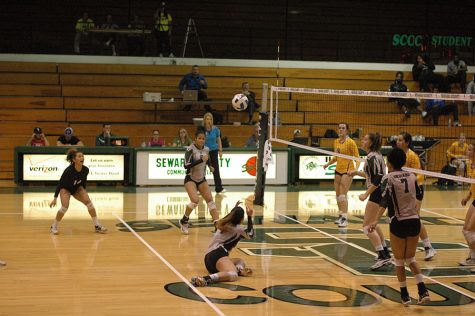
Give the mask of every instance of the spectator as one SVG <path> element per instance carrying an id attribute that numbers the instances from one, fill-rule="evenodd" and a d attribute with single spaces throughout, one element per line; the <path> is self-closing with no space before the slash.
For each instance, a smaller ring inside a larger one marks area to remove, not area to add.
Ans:
<path id="1" fill-rule="evenodd" d="M 155 22 L 154 33 L 156 38 L 157 48 L 157 52 L 159 55 L 159 57 L 163 57 L 164 55 L 170 57 L 175 57 L 171 51 L 171 47 L 170 40 L 172 29 L 172 18 L 167 9 L 166 8 L 166 3 L 161 1 L 161 7 L 157 9 L 153 17 Z"/>
<path id="2" fill-rule="evenodd" d="M 447 75 L 446 80 L 449 93 L 451 90 L 451 85 L 455 83 L 459 83 L 460 85 L 461 92 L 464 93 L 466 88 L 466 78 L 467 66 L 464 61 L 459 59 L 459 55 L 455 54 L 454 59 L 449 62 L 447 68 Z"/>
<path id="3" fill-rule="evenodd" d="M 74 132 L 72 128 L 71 127 L 67 127 L 64 132 L 64 135 L 62 135 L 58 138 L 57 142 L 57 146 L 85 146 L 82 142 L 78 137 L 74 136 Z"/>
<path id="4" fill-rule="evenodd" d="M 250 90 L 250 86 L 248 82 L 243 82 L 242 85 L 242 94 L 246 95 L 248 99 L 248 106 L 247 108 L 249 116 L 248 124 L 252 124 L 252 118 L 254 113 L 260 106 L 256 101 L 256 97 L 254 92 Z"/>
<path id="5" fill-rule="evenodd" d="M 189 136 L 187 130 L 184 128 L 180 128 L 179 131 L 178 136 L 174 138 L 174 139 L 171 145 L 173 147 L 187 147 L 191 145 L 192 144 L 192 140 Z"/>
<path id="6" fill-rule="evenodd" d="M 112 134 L 111 131 L 111 124 L 107 123 L 105 123 L 103 124 L 102 133 L 96 136 L 95 145 L 98 146 L 111 146 L 111 137 L 112 137 L 116 136 Z"/>
<path id="7" fill-rule="evenodd" d="M 87 12 L 84 12 L 82 18 L 78 19 L 75 26 L 76 32 L 74 42 L 74 51 L 77 55 L 81 53 L 81 42 L 84 40 L 89 41 L 88 31 L 92 28 L 96 27 L 95 26 L 93 20 L 89 17 Z"/>
<path id="8" fill-rule="evenodd" d="M 416 60 L 412 68 L 413 80 L 418 81 L 421 90 L 426 92 L 430 91 L 429 84 L 434 84 L 440 87 L 444 87 L 442 90 L 446 91 L 444 85 L 444 78 L 440 75 L 434 74 L 435 67 L 428 57 L 424 55 L 419 54 L 416 56 Z"/>
<path id="9" fill-rule="evenodd" d="M 183 95 L 184 90 L 198 90 L 198 101 L 207 101 L 208 99 L 205 89 L 207 89 L 208 85 L 204 76 L 200 74 L 198 65 L 192 65 L 192 72 L 187 74 L 180 80 L 178 88 Z M 205 108 L 208 113 L 212 111 L 209 105 L 205 104 Z M 185 110 L 189 110 L 191 108 L 191 104 L 185 107 Z"/>
<path id="10" fill-rule="evenodd" d="M 434 126 L 438 126 L 438 119 L 440 115 L 448 115 L 452 113 L 454 117 L 454 126 L 461 126 L 458 119 L 458 108 L 456 103 L 452 101 L 447 105 L 444 100 L 438 99 L 428 99 L 426 102 L 425 110 L 422 115 L 425 117 L 428 115 L 432 116 L 433 120 Z M 438 89 L 434 88 L 432 93 L 438 93 Z"/>
<path id="11" fill-rule="evenodd" d="M 475 94 L 475 75 L 474 73 L 472 81 L 469 82 L 466 89 L 466 94 Z M 469 117 L 470 116 L 474 113 L 473 102 L 471 101 L 470 100 L 467 104 Z"/>
<path id="12" fill-rule="evenodd" d="M 151 139 L 147 142 L 147 146 L 152 147 L 161 147 L 165 146 L 165 142 L 164 141 L 160 136 L 159 130 L 153 130 Z"/>
<path id="13" fill-rule="evenodd" d="M 402 110 L 406 117 L 410 117 L 411 108 L 416 108 L 421 114 L 423 111 L 419 101 L 415 99 L 397 98 L 392 98 L 389 100 L 397 102 L 395 103 L 402 108 Z M 390 85 L 389 90 L 391 92 L 407 92 L 409 91 L 407 87 L 403 82 L 403 76 L 404 78 L 403 72 L 397 71 L 396 76 L 394 83 Z"/>
<path id="14" fill-rule="evenodd" d="M 231 147 L 231 143 L 228 138 L 229 137 L 225 136 L 222 132 L 221 134 L 221 138 L 222 148 L 227 148 Z"/>
<path id="15" fill-rule="evenodd" d="M 111 33 L 112 34 L 107 34 L 104 38 L 104 44 L 106 47 L 110 47 L 112 52 L 112 56 L 117 56 L 116 43 L 116 35 Z M 101 25 L 101 29 L 106 30 L 114 30 L 119 28 L 119 26 L 113 22 L 112 15 L 108 14 L 106 18 L 106 22 Z"/>
<path id="16" fill-rule="evenodd" d="M 144 32 L 145 26 L 144 22 L 140 19 L 138 15 L 134 15 L 134 19 L 128 24 L 128 29 L 142 32 L 143 33 L 132 33 L 128 34 L 127 38 L 128 56 L 143 56 L 145 51 L 144 46 L 145 48 L 144 41 Z"/>
<path id="17" fill-rule="evenodd" d="M 50 146 L 49 142 L 46 137 L 42 131 L 43 130 L 39 127 L 35 127 L 33 133 L 31 137 L 26 144 L 26 146 Z"/>
<path id="18" fill-rule="evenodd" d="M 459 172 L 459 174 L 463 176 L 465 171 L 467 158 L 466 154 L 469 146 L 466 142 L 466 138 L 464 134 L 465 133 L 461 133 L 458 140 L 453 143 L 452 144 L 447 151 L 448 162 L 455 167 L 456 167 Z"/>
<path id="19" fill-rule="evenodd" d="M 222 181 L 220 175 L 219 165 L 219 161 L 222 157 L 222 150 L 221 133 L 219 128 L 213 124 L 213 116 L 210 112 L 204 114 L 203 120 L 205 131 L 205 135 L 206 137 L 205 142 L 205 146 L 209 148 L 209 155 L 210 163 L 213 168 L 213 175 L 216 193 L 224 193 L 225 191 L 222 185 Z"/>
<path id="20" fill-rule="evenodd" d="M 257 148 L 259 135 L 259 123 L 256 123 L 254 126 L 253 134 L 247 139 L 245 147 L 250 148 Z"/>

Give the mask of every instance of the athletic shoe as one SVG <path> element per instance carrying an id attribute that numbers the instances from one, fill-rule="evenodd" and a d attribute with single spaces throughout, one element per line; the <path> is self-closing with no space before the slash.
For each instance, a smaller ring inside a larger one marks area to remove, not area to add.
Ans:
<path id="1" fill-rule="evenodd" d="M 180 228 L 183 234 L 188 235 L 189 233 L 189 224 L 187 223 L 182 222 L 181 218 L 179 221 Z"/>
<path id="2" fill-rule="evenodd" d="M 429 293 L 430 292 L 426 291 L 425 292 L 419 295 L 419 298 L 417 304 L 421 305 L 426 303 L 430 302 L 430 298 Z"/>
<path id="3" fill-rule="evenodd" d="M 218 191 L 215 193 L 219 194 L 223 194 L 227 192 L 227 190 L 226 189 L 222 189 L 222 190 L 218 192 Z"/>
<path id="4" fill-rule="evenodd" d="M 425 252 L 425 256 L 424 260 L 427 261 L 429 261 L 433 259 L 433 258 L 437 253 L 434 248 L 431 247 L 431 248 L 426 249 Z"/>
<path id="5" fill-rule="evenodd" d="M 410 118 L 410 112 L 406 111 L 404 113 L 406 118 Z"/>
<path id="6" fill-rule="evenodd" d="M 471 258 L 468 258 L 463 261 L 459 262 L 459 265 L 462 266 L 475 266 L 475 259 Z"/>
<path id="7" fill-rule="evenodd" d="M 6 266 L 7 264 L 5 261 L 1 260 L 0 261 L 0 266 Z"/>
<path id="8" fill-rule="evenodd" d="M 341 228 L 346 227 L 348 226 L 348 222 L 347 218 L 344 217 L 343 216 L 338 224 L 338 227 Z"/>
<path id="9" fill-rule="evenodd" d="M 58 235 L 59 233 L 58 228 L 54 226 L 51 226 L 50 229 L 50 233 L 54 235 Z"/>
<path id="10" fill-rule="evenodd" d="M 108 229 L 101 225 L 96 225 L 95 228 L 95 232 L 98 233 L 105 234 L 108 230 Z"/>
<path id="11" fill-rule="evenodd" d="M 425 118 L 426 117 L 428 113 L 425 111 L 423 111 L 422 114 L 422 118 Z"/>
<path id="12" fill-rule="evenodd" d="M 377 270 L 382 267 L 387 265 L 391 263 L 391 258 L 381 258 L 377 260 L 374 265 L 373 265 L 369 268 L 374 271 Z"/>
<path id="13" fill-rule="evenodd" d="M 251 268 L 246 267 L 238 271 L 238 275 L 241 276 L 246 277 L 251 276 L 253 272 Z"/>
<path id="14" fill-rule="evenodd" d="M 462 125 L 458 122 L 460 121 L 455 121 L 454 124 L 455 127 L 462 127 Z"/>
<path id="15" fill-rule="evenodd" d="M 191 278 L 191 284 L 195 286 L 196 287 L 206 287 L 208 284 L 206 280 L 202 277 L 198 276 L 195 276 Z"/>
<path id="16" fill-rule="evenodd" d="M 342 217 L 340 214 L 339 216 L 334 222 L 334 224 L 340 224 L 340 222 Z"/>
<path id="17" fill-rule="evenodd" d="M 411 298 L 408 296 L 401 296 L 401 303 L 405 306 L 407 306 L 411 304 Z"/>

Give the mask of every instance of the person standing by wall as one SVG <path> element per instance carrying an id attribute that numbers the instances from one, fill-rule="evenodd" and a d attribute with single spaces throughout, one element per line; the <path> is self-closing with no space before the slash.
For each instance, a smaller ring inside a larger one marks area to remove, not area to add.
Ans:
<path id="1" fill-rule="evenodd" d="M 153 18 L 155 22 L 154 33 L 156 38 L 157 46 L 157 53 L 161 57 L 166 56 L 171 57 L 175 57 L 171 51 L 170 38 L 172 30 L 172 16 L 168 12 L 165 2 L 161 2 L 161 6 L 156 11 Z"/>

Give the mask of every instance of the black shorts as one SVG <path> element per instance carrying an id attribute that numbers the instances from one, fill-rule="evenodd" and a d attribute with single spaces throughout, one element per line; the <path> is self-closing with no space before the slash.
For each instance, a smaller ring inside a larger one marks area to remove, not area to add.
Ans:
<path id="1" fill-rule="evenodd" d="M 197 189 L 199 185 L 207 181 L 205 180 L 207 179 L 203 178 L 204 179 L 198 182 L 192 179 L 190 175 L 186 175 L 185 179 L 184 180 L 184 184 L 186 184 L 186 183 L 191 181 L 196 184 Z"/>
<path id="2" fill-rule="evenodd" d="M 419 185 L 419 187 L 421 191 L 421 198 L 422 196 L 421 201 L 422 201 L 424 197 L 424 190 L 423 185 Z"/>
<path id="3" fill-rule="evenodd" d="M 369 198 L 369 201 L 373 202 L 379 205 L 381 201 L 382 197 L 382 193 L 380 187 L 379 187 L 372 193 L 371 194 Z"/>
<path id="4" fill-rule="evenodd" d="M 420 234 L 421 226 L 420 218 L 410 219 L 399 221 L 394 217 L 391 222 L 390 225 L 390 232 L 394 235 L 400 238 L 404 238 L 417 236 Z"/>
<path id="5" fill-rule="evenodd" d="M 339 176 L 347 175 L 346 171 L 345 173 L 342 173 L 335 171 L 335 175 L 341 175 Z"/>
<path id="6" fill-rule="evenodd" d="M 225 248 L 221 246 L 210 252 L 205 255 L 204 261 L 206 268 L 210 274 L 217 273 L 219 272 L 216 267 L 216 265 L 217 261 L 221 258 L 229 255 Z"/>

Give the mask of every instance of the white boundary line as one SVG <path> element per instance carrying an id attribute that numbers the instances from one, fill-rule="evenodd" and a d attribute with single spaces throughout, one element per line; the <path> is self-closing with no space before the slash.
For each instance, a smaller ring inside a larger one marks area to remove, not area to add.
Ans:
<path id="1" fill-rule="evenodd" d="M 194 286 L 181 274 L 164 258 L 149 244 L 136 232 L 120 217 L 114 212 L 113 215 L 138 239 L 154 254 L 173 272 L 188 286 L 214 310 L 218 315 L 225 316 L 225 314 L 213 303 L 203 294 Z"/>
<path id="2" fill-rule="evenodd" d="M 328 236 L 344 243 L 350 246 L 354 247 L 355 245 L 340 238 L 332 235 L 309 225 L 305 223 L 299 221 L 293 218 L 280 213 L 276 211 L 274 211 L 274 213 L 289 219 L 309 228 L 310 228 L 320 233 Z M 465 293 L 439 281 L 433 278 L 424 275 L 424 279 L 425 278 L 433 282 L 450 289 L 456 292 L 466 296 L 474 300 L 475 300 L 475 296 Z M 366 252 L 376 254 L 366 249 L 365 248 Z M 409 267 L 405 267 L 406 271 L 410 271 Z M 362 247 L 358 247 L 356 244 L 357 248 L 361 248 Z"/>
<path id="3" fill-rule="evenodd" d="M 429 211 L 428 209 L 422 208 L 421 207 L 421 211 L 422 211 L 433 214 L 450 219 L 451 219 L 458 222 L 465 223 L 465 221 L 454 217 L 438 213 L 433 211 Z"/>

